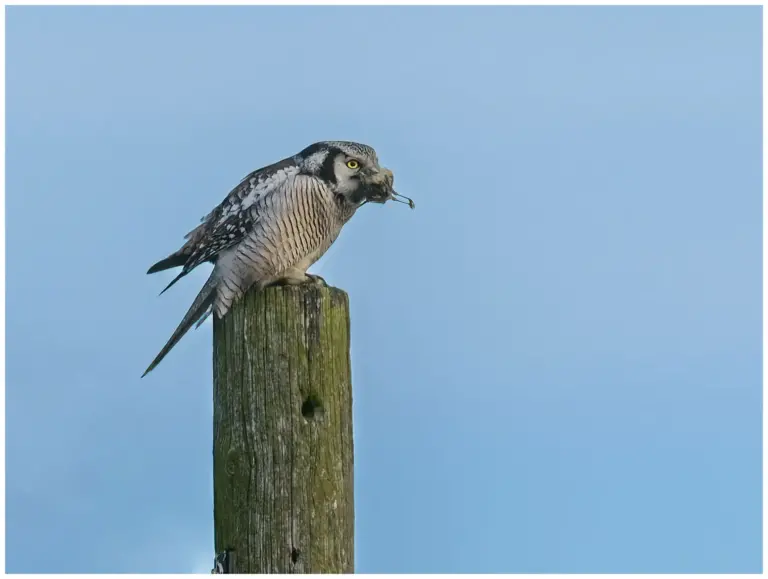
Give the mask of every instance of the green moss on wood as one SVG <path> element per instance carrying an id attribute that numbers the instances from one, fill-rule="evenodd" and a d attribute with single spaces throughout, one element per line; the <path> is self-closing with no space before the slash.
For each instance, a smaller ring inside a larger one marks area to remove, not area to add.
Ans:
<path id="1" fill-rule="evenodd" d="M 353 453 L 349 318 L 348 295 L 340 289 L 311 286 L 286 286 L 248 293 L 223 319 L 214 321 L 214 518 L 216 551 L 235 548 L 235 573 L 350 573 L 354 571 Z"/>

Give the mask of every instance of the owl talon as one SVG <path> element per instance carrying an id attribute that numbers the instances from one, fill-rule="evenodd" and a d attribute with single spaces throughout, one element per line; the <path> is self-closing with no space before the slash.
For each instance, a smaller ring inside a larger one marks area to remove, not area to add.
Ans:
<path id="1" fill-rule="evenodd" d="M 328 287 L 327 282 L 322 277 L 308 273 L 301 276 L 291 274 L 275 280 L 265 287 L 276 286 L 280 287 L 302 285 L 317 285 L 321 287 Z"/>
<path id="2" fill-rule="evenodd" d="M 322 287 L 328 287 L 328 285 L 326 281 L 321 276 L 317 275 L 310 274 L 306 274 L 309 279 L 309 283 L 310 283 L 321 286 Z"/>

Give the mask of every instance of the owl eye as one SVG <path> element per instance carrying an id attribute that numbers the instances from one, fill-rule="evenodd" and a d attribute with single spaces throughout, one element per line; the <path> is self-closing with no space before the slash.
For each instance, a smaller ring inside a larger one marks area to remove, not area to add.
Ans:
<path id="1" fill-rule="evenodd" d="M 351 159 L 346 162 L 347 167 L 354 170 L 359 168 L 359 163 L 356 159 Z"/>

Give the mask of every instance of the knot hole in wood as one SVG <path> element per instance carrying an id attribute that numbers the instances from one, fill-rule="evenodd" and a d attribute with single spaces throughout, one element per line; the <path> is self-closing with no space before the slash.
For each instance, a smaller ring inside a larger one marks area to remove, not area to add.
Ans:
<path id="1" fill-rule="evenodd" d="M 301 412 L 305 419 L 310 420 L 318 420 L 322 418 L 324 411 L 321 400 L 315 394 L 310 394 L 303 402 L 301 408 Z"/>

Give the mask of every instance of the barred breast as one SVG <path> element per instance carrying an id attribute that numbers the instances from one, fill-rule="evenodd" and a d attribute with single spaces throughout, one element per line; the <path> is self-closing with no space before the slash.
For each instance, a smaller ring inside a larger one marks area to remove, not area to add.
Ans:
<path id="1" fill-rule="evenodd" d="M 235 247 L 219 256 L 216 266 L 220 280 L 214 305 L 217 316 L 222 317 L 235 301 L 240 297 L 254 284 L 264 286 L 280 278 L 282 273 L 295 268 L 304 271 L 322 256 L 336 239 L 345 220 L 338 212 L 332 192 L 317 178 L 304 175 L 297 175 L 285 183 L 284 187 L 265 197 L 251 208 L 256 222 L 251 232 Z"/>

